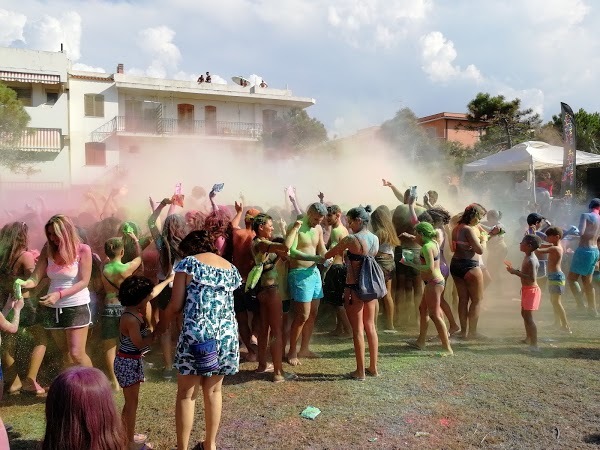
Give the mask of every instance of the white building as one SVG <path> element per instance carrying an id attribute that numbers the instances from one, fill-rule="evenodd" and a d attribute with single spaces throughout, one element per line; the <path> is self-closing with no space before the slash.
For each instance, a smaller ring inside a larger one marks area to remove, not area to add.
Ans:
<path id="1" fill-rule="evenodd" d="M 52 131 L 54 137 L 45 148 L 22 149 L 36 152 L 38 172 L 26 176 L 0 172 L 0 183 L 55 183 L 63 187 L 75 187 L 103 181 L 143 166 L 145 171 L 162 170 L 166 159 L 186 167 L 186 160 L 193 165 L 206 162 L 226 149 L 235 152 L 248 152 L 260 147 L 261 133 L 270 131 L 275 117 L 295 107 L 305 108 L 314 104 L 315 99 L 293 96 L 290 90 L 231 84 L 226 85 L 134 76 L 126 73 L 120 63 L 115 74 L 73 71 L 64 53 L 41 52 L 0 47 L 0 80 L 19 90 L 19 96 L 27 104 L 26 108 L 31 117 L 30 127 Z"/>
<path id="2" fill-rule="evenodd" d="M 0 186 L 5 197 L 14 191 L 19 191 L 24 188 L 39 191 L 43 191 L 60 189 L 69 184 L 68 105 L 68 71 L 71 64 L 63 52 L 47 52 L 8 48 L 0 48 L 0 81 L 15 90 L 30 117 L 29 132 L 21 141 L 19 149 L 27 159 L 34 163 L 35 172 L 24 174 L 14 174 L 4 167 L 0 168 Z"/>

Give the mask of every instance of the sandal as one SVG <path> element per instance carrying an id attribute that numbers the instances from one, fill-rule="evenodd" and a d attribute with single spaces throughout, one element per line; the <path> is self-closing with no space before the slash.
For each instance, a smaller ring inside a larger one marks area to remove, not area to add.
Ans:
<path id="1" fill-rule="evenodd" d="M 46 393 L 45 389 L 38 384 L 36 380 L 33 383 L 33 389 L 28 389 L 24 387 L 21 388 L 21 392 L 25 394 L 34 395 L 43 395 Z"/>
<path id="2" fill-rule="evenodd" d="M 193 450 L 204 450 L 203 443 L 204 442 L 200 442 L 197 444 L 191 449 Z"/>

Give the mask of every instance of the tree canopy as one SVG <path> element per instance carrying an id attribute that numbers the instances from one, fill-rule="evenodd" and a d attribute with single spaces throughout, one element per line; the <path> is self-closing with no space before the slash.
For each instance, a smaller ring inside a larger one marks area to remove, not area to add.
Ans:
<path id="1" fill-rule="evenodd" d="M 18 150 L 18 146 L 22 138 L 27 132 L 27 127 L 30 120 L 30 117 L 24 108 L 15 91 L 4 84 L 0 82 L 0 165 L 6 166 L 13 171 L 17 172 L 21 170 L 26 162 L 27 158 L 22 152 Z"/>
<path id="2" fill-rule="evenodd" d="M 521 100 L 517 98 L 509 101 L 502 95 L 493 96 L 488 93 L 479 92 L 467 105 L 467 116 L 470 121 L 482 123 L 479 125 L 473 125 L 473 129 L 485 128 L 485 132 L 476 146 L 478 150 L 488 153 L 491 153 L 510 148 L 518 143 L 532 139 L 541 124 L 540 116 L 531 109 L 521 109 Z"/>
<path id="3" fill-rule="evenodd" d="M 279 148 L 289 150 L 303 150 L 325 142 L 328 140 L 326 128 L 319 120 L 310 117 L 304 109 L 298 108 L 293 108 L 282 116 L 275 117 L 271 132 L 265 132 L 263 135 L 263 141 L 266 147 L 271 148 Z"/>

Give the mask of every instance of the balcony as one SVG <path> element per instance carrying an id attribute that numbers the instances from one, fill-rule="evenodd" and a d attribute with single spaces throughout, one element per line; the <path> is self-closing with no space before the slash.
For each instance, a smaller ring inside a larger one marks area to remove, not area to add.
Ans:
<path id="1" fill-rule="evenodd" d="M 258 123 L 194 120 L 187 120 L 163 118 L 159 119 L 146 119 L 137 117 L 117 116 L 91 133 L 91 142 L 102 142 L 112 135 L 133 136 L 194 136 L 256 140 L 262 135 L 262 124 Z"/>

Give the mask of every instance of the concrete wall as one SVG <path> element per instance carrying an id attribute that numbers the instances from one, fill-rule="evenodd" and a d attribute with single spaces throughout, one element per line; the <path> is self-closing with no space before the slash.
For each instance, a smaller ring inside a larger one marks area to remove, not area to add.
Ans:
<path id="1" fill-rule="evenodd" d="M 70 112 L 69 118 L 70 128 L 71 154 L 70 162 L 72 183 L 76 185 L 92 183 L 100 180 L 107 170 L 119 164 L 119 149 L 109 141 L 106 142 L 106 166 L 87 166 L 85 158 L 85 143 L 91 141 L 91 133 L 108 122 L 119 114 L 119 102 L 118 93 L 114 83 L 109 78 L 104 81 L 83 79 L 71 77 L 69 81 L 69 90 Z M 102 94 L 104 98 L 104 117 L 86 117 L 84 113 L 84 102 L 85 94 Z"/>
<path id="2" fill-rule="evenodd" d="M 33 73 L 39 73 L 59 75 L 61 83 L 67 83 L 67 73 L 71 66 L 71 64 L 64 53 L 28 50 L 22 49 L 0 47 L 0 66 L 2 70 Z"/>

